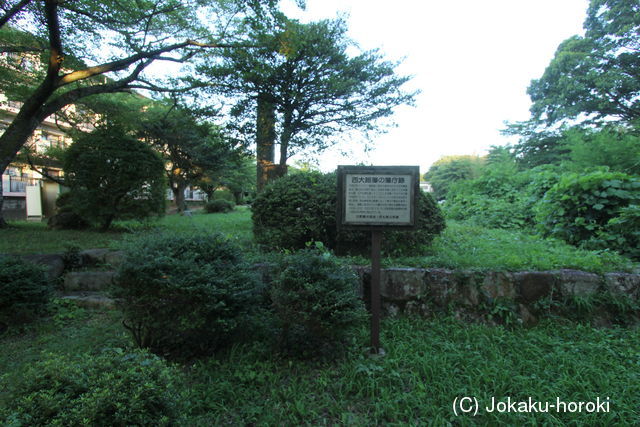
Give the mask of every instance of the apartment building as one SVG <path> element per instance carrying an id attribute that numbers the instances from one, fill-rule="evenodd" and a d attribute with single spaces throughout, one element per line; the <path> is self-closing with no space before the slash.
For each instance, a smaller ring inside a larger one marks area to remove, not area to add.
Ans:
<path id="1" fill-rule="evenodd" d="M 3 209 L 4 218 L 8 220 L 22 220 L 27 219 L 40 220 L 53 214 L 55 210 L 55 201 L 59 193 L 63 190 L 59 184 L 45 178 L 38 172 L 34 170 L 25 162 L 13 162 L 2 175 L 3 193 L 4 198 Z M 73 141 L 67 134 L 70 124 L 51 116 L 45 120 L 32 135 L 28 143 L 30 150 L 38 160 L 44 158 L 48 149 L 52 147 L 66 147 Z M 0 93 L 0 134 L 5 130 L 17 114 L 21 106 L 18 102 L 9 101 Z M 40 164 L 37 168 L 43 168 L 49 176 L 61 176 L 61 165 L 47 164 L 47 165 Z"/>

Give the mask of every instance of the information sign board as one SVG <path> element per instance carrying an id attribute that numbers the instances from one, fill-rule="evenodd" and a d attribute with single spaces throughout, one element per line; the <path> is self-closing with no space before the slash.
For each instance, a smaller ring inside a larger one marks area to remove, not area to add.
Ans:
<path id="1" fill-rule="evenodd" d="M 338 223 L 339 227 L 367 229 L 410 229 L 415 227 L 417 214 L 416 205 L 416 200 L 419 189 L 419 166 L 338 166 Z"/>

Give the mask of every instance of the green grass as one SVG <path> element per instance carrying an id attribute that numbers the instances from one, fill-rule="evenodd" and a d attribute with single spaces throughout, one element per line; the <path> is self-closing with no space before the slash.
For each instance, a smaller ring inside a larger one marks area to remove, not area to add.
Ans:
<path id="1" fill-rule="evenodd" d="M 118 244 L 126 235 L 134 233 L 155 232 L 162 230 L 184 232 L 203 230 L 209 232 L 220 232 L 244 245 L 250 244 L 252 237 L 252 229 L 250 210 L 245 207 L 238 207 L 233 212 L 224 214 L 212 214 L 196 213 L 191 217 L 176 215 L 168 215 L 156 221 L 139 222 L 135 221 L 127 221 L 117 222 L 111 231 L 103 232 L 92 230 L 49 230 L 44 222 L 29 222 L 23 221 L 10 223 L 11 227 L 4 229 L 0 229 L 0 253 L 12 253 L 16 254 L 35 253 L 62 253 L 71 245 L 81 249 L 100 248 L 117 248 Z"/>
<path id="2" fill-rule="evenodd" d="M 599 273 L 614 271 L 638 271 L 638 265 L 613 252 L 580 250 L 561 241 L 542 238 L 513 230 L 488 229 L 464 223 L 450 221 L 445 230 L 424 253 L 412 257 L 390 258 L 383 259 L 383 267 L 412 267 L 487 270 L 501 271 L 546 270 L 569 268 Z M 116 224 L 115 231 L 104 233 L 94 231 L 50 230 L 42 223 L 14 222 L 12 228 L 0 230 L 0 253 L 45 253 L 64 252 L 68 246 L 76 246 L 82 249 L 101 247 L 117 247 L 119 241 L 129 234 L 155 232 L 163 230 L 178 232 L 221 232 L 238 243 L 253 258 L 260 258 L 257 249 L 252 242 L 251 211 L 245 207 L 239 207 L 231 213 L 209 214 L 197 213 L 190 217 L 175 215 L 166 216 L 155 222 L 121 222 Z M 369 264 L 369 259 L 361 257 L 352 257 L 351 262 L 355 264 Z"/>
<path id="3" fill-rule="evenodd" d="M 381 342 L 387 353 L 385 357 L 370 357 L 365 350 L 369 331 L 363 326 L 353 350 L 341 359 L 319 362 L 297 361 L 276 357 L 268 343 L 257 342 L 237 346 L 213 358 L 173 369 L 186 374 L 187 379 L 178 390 L 188 409 L 185 415 L 189 425 L 419 425 L 564 425 L 631 425 L 640 418 L 637 398 L 640 393 L 640 329 L 598 329 L 567 322 L 547 322 L 531 329 L 514 329 L 462 323 L 450 318 L 432 320 L 401 318 L 383 320 Z M 50 353 L 66 355 L 100 351 L 104 347 L 125 347 L 129 345 L 116 312 L 88 311 L 68 315 L 57 321 L 42 321 L 23 334 L 0 337 L 0 407 L 11 404 L 11 387 L 28 365 Z M 544 402 L 559 398 L 567 402 L 610 398 L 610 413 L 489 414 L 483 411 L 476 417 L 454 415 L 452 405 L 455 398 L 464 396 L 476 397 L 483 406 L 489 404 L 490 398 L 524 400 L 529 397 Z"/>
<path id="4" fill-rule="evenodd" d="M 638 268 L 638 264 L 614 252 L 606 251 L 591 251 L 578 249 L 559 240 L 546 239 L 536 236 L 511 230 L 488 229 L 465 223 L 449 221 L 443 234 L 435 239 L 425 256 L 411 257 L 384 260 L 384 265 L 389 266 L 424 267 L 434 267 L 454 269 L 468 269 L 492 271 L 513 271 L 536 270 L 540 271 L 567 268 L 599 273 L 614 271 L 632 271 Z"/>

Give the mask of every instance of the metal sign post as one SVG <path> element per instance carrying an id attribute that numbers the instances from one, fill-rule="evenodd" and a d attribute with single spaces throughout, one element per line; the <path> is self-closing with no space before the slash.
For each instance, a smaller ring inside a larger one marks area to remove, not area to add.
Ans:
<path id="1" fill-rule="evenodd" d="M 371 268 L 371 349 L 374 354 L 380 354 L 380 341 L 379 337 L 380 333 L 380 312 L 381 308 L 380 297 L 380 272 L 381 250 L 382 231 L 378 230 L 372 230 Z"/>
<path id="2" fill-rule="evenodd" d="M 414 230 L 417 223 L 417 215 L 416 202 L 419 191 L 419 166 L 338 166 L 338 186 L 337 223 L 339 228 L 362 230 L 370 230 L 372 237 L 371 260 L 371 345 L 373 353 L 380 354 L 380 313 L 381 309 L 380 292 L 380 267 L 382 230 Z"/>

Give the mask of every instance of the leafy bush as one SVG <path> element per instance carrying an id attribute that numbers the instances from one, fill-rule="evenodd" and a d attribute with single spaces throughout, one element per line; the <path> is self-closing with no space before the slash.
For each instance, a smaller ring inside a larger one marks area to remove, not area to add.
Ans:
<path id="1" fill-rule="evenodd" d="M 337 179 L 335 173 L 323 174 L 316 172 L 290 174 L 268 185 L 256 198 L 252 206 L 252 216 L 255 240 L 259 243 L 273 248 L 303 249 L 307 242 L 317 241 L 340 253 L 366 252 L 370 245 L 370 233 L 347 231 L 338 232 L 336 220 Z M 394 231 L 385 232 L 383 249 L 388 253 L 398 254 L 415 252 L 419 246 L 429 244 L 445 227 L 444 219 L 437 205 L 429 194 L 420 192 L 418 200 L 419 220 L 417 230 L 408 232 Z"/>
<path id="2" fill-rule="evenodd" d="M 458 156 L 445 156 L 435 162 L 424 175 L 424 179 L 430 183 L 433 189 L 434 197 L 438 200 L 442 200 L 448 198 L 449 190 L 454 183 L 475 178 L 480 175 L 485 163 L 485 159 L 478 156 L 466 155 Z"/>
<path id="3" fill-rule="evenodd" d="M 640 260 L 640 205 L 631 205 L 620 209 L 619 215 L 611 219 L 595 237 L 589 240 L 588 245 L 596 247 L 612 248 L 636 260 Z"/>
<path id="4" fill-rule="evenodd" d="M 60 194 L 56 200 L 57 213 L 49 218 L 47 222 L 48 227 L 56 229 L 84 229 L 89 227 L 89 223 L 73 210 L 71 199 L 71 192 L 66 192 Z"/>
<path id="5" fill-rule="evenodd" d="M 564 240 L 572 244 L 577 245 L 595 238 L 601 233 L 606 232 L 607 227 L 610 222 L 621 215 L 623 208 L 640 203 L 640 179 L 623 173 L 596 171 L 585 175 L 575 174 L 564 174 L 556 185 L 549 190 L 539 204 L 537 215 L 542 231 L 547 234 Z M 613 222 L 611 231 L 616 229 Z"/>
<path id="6" fill-rule="evenodd" d="M 210 354 L 229 342 L 232 334 L 241 325 L 244 315 L 256 301 L 258 288 L 256 280 L 243 260 L 239 248 L 217 234 L 182 235 L 160 234 L 140 237 L 129 242 L 125 247 L 125 261 L 120 267 L 112 293 L 125 318 L 124 323 L 131 332 L 137 345 L 155 353 L 171 357 L 190 357 Z"/>
<path id="7" fill-rule="evenodd" d="M 74 357 L 50 355 L 45 359 L 32 365 L 12 392 L 11 406 L 5 410 L 3 425 L 94 425 L 98 426 L 127 425 L 177 425 L 181 410 L 177 389 L 176 370 L 169 367 L 160 359 L 143 351 L 125 353 L 121 350 L 110 349 L 96 356 L 85 354 Z"/>
<path id="8" fill-rule="evenodd" d="M 165 194 L 164 167 L 163 161 L 155 151 L 117 126 L 99 128 L 90 134 L 83 134 L 70 146 L 65 156 L 64 170 L 66 183 L 70 189 L 70 202 L 73 212 L 106 230 L 115 219 L 141 219 L 154 215 L 159 215 L 164 212 Z"/>
<path id="9" fill-rule="evenodd" d="M 0 332 L 9 325 L 30 320 L 45 311 L 52 295 L 53 290 L 46 278 L 44 270 L 39 266 L 14 258 L 6 256 L 0 256 Z"/>
<path id="10" fill-rule="evenodd" d="M 546 165 L 523 171 L 517 171 L 514 162 L 495 165 L 485 170 L 481 177 L 472 180 L 462 181 L 453 185 L 444 207 L 447 218 L 455 220 L 464 220 L 477 225 L 491 228 L 518 229 L 533 227 L 535 223 L 535 206 L 549 189 L 558 181 L 559 177 L 555 167 Z"/>
<path id="11" fill-rule="evenodd" d="M 279 268 L 279 272 L 274 279 L 270 289 L 270 294 L 276 316 L 282 328 L 281 345 L 284 350 L 295 355 L 305 357 L 325 349 L 331 349 L 341 342 L 365 317 L 365 313 L 363 303 L 356 293 L 358 279 L 352 268 L 339 262 L 337 258 L 327 252 L 323 253 L 317 250 L 305 250 L 283 257 Z"/>
<path id="12" fill-rule="evenodd" d="M 207 202 L 204 208 L 207 213 L 231 212 L 235 207 L 234 203 L 224 199 L 215 199 Z"/>

